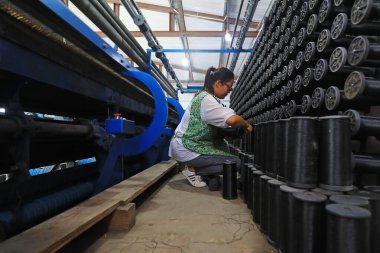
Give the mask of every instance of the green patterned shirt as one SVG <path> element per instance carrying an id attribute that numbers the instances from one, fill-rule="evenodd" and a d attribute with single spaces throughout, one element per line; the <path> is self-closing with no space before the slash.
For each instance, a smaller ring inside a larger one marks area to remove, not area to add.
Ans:
<path id="1" fill-rule="evenodd" d="M 207 155 L 225 155 L 232 156 L 228 151 L 228 147 L 224 139 L 217 138 L 217 127 L 208 124 L 201 120 L 201 103 L 204 97 L 208 94 L 206 91 L 202 91 L 201 93 L 196 96 L 192 102 L 190 110 L 190 114 L 189 125 L 182 138 L 182 142 L 185 148 L 197 153 Z"/>

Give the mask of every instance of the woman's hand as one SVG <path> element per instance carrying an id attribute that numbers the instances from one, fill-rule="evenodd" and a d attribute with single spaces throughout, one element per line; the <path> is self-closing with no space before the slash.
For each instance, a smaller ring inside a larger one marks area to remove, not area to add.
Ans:
<path id="1" fill-rule="evenodd" d="M 249 133 L 253 131 L 253 127 L 250 123 L 249 125 L 245 130 L 246 133 Z"/>

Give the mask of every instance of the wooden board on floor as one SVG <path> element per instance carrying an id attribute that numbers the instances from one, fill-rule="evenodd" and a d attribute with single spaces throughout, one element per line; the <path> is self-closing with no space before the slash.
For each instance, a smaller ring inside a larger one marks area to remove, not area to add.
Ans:
<path id="1" fill-rule="evenodd" d="M 0 251 L 3 252 L 17 253 L 21 252 L 25 253 L 32 252 L 55 252 L 74 239 L 92 226 L 112 213 L 119 207 L 126 204 L 144 191 L 177 166 L 177 162 L 171 160 L 166 162 L 162 162 L 151 167 L 93 197 L 70 209 L 32 228 L 1 243 L 0 244 Z"/>
<path id="2" fill-rule="evenodd" d="M 155 183 L 169 172 L 179 164 L 173 160 L 168 161 L 159 163 L 151 167 L 147 170 L 145 170 L 134 176 L 116 185 L 109 189 L 109 190 L 113 192 L 117 191 L 120 193 L 112 197 L 121 200 L 125 204 L 130 202 L 140 194 Z"/>

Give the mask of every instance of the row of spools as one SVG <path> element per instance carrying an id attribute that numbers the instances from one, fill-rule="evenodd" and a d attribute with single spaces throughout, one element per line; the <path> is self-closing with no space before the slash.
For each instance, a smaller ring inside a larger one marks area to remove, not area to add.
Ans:
<path id="1" fill-rule="evenodd" d="M 358 189 L 353 182 L 353 173 L 368 173 L 379 174 L 380 155 L 352 153 L 351 138 L 365 140 L 369 136 L 380 136 L 380 117 L 364 116 L 358 111 L 370 112 L 370 106 L 380 105 L 380 101 L 377 97 L 380 93 L 379 69 L 380 65 L 380 29 L 380 4 L 372 0 L 275 0 L 267 21 L 253 48 L 255 52 L 249 57 L 231 98 L 231 107 L 254 125 L 254 133 L 230 144 L 230 151 L 241 158 L 243 165 L 240 175 L 243 197 L 251 211 L 253 219 L 270 242 L 283 253 L 307 253 L 311 252 L 330 253 L 380 252 L 380 186 L 365 186 Z M 366 152 L 363 141 L 360 150 Z"/>
<path id="2" fill-rule="evenodd" d="M 328 253 L 357 253 L 361 252 L 370 253 L 380 252 L 380 241 L 376 239 L 380 237 L 380 186 L 366 186 L 361 190 L 351 186 L 341 186 L 313 183 L 302 181 L 308 177 L 290 180 L 286 178 L 288 174 L 294 174 L 289 167 L 283 176 L 278 174 L 281 170 L 276 173 L 269 171 L 265 167 L 255 164 L 255 160 L 253 155 L 245 153 L 231 145 L 231 151 L 241 158 L 244 165 L 241 169 L 240 178 L 242 194 L 247 206 L 251 211 L 253 219 L 259 227 L 262 233 L 266 235 L 269 242 L 283 253 L 307 253 L 311 252 Z M 301 175 L 310 175 L 306 167 L 301 165 L 298 168 Z M 321 171 L 317 168 L 317 174 Z M 328 190 L 332 188 L 336 190 Z"/>

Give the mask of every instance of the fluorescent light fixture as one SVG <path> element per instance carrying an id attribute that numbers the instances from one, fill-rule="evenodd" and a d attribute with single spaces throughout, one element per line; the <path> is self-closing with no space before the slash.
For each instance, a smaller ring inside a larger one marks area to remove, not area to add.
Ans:
<path id="1" fill-rule="evenodd" d="M 182 65 L 185 66 L 189 66 L 189 60 L 187 58 L 183 58 L 182 61 Z"/>
<path id="2" fill-rule="evenodd" d="M 232 37 L 230 33 L 228 32 L 226 32 L 225 37 L 225 41 L 230 42 L 232 39 Z"/>

